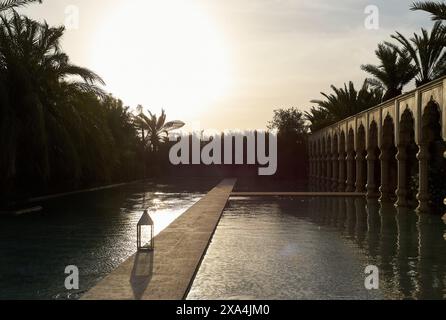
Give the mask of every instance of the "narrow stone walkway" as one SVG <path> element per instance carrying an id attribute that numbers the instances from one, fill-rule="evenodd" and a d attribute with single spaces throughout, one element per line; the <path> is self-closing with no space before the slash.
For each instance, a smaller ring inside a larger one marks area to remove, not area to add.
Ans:
<path id="1" fill-rule="evenodd" d="M 230 197 L 365 197 L 366 195 L 365 193 L 349 192 L 233 192 Z"/>
<path id="2" fill-rule="evenodd" d="M 150 253 L 136 253 L 100 282 L 82 297 L 83 300 L 180 300 L 185 298 L 218 223 L 236 182 L 236 179 L 225 179 L 198 202 L 188 210 L 155 238 L 155 251 Z"/>

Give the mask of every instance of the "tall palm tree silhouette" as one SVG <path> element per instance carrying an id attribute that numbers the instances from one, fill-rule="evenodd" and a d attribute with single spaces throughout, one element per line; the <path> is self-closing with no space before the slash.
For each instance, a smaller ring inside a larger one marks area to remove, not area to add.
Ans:
<path id="1" fill-rule="evenodd" d="M 368 81 L 365 80 L 360 90 L 356 90 L 354 85 L 351 81 L 342 88 L 338 88 L 332 85 L 331 87 L 334 93 L 328 94 L 322 92 L 321 94 L 325 97 L 325 100 L 313 100 L 310 102 L 317 104 L 321 109 L 325 109 L 330 115 L 333 120 L 338 121 L 342 120 L 357 113 L 377 105 L 382 102 L 383 95 L 381 88 L 371 88 Z"/>
<path id="2" fill-rule="evenodd" d="M 93 72 L 87 69 L 71 64 L 68 57 L 60 48 L 60 40 L 64 31 L 63 27 L 53 28 L 13 12 L 11 16 L 0 16 L 0 110 L 1 114 L 0 121 L 0 140 L 5 148 L 2 157 L 2 166 L 6 166 L 6 177 L 15 175 L 17 167 L 17 160 L 19 155 L 23 158 L 32 157 L 33 168 L 29 172 L 35 172 L 44 179 L 48 179 L 50 172 L 49 154 L 52 147 L 48 138 L 50 132 L 55 136 L 66 139 L 65 145 L 70 145 L 69 135 L 61 122 L 68 117 L 62 112 L 74 109 L 71 107 L 63 108 L 63 102 L 81 93 L 88 95 L 103 95 L 102 89 L 95 84 L 104 84 L 103 80 Z"/>
<path id="3" fill-rule="evenodd" d="M 318 107 L 312 107 L 309 112 L 306 112 L 306 119 L 311 123 L 310 127 L 313 133 L 314 132 L 333 123 L 337 122 L 356 114 L 364 110 L 374 107 L 383 101 L 383 91 L 381 87 L 371 86 L 369 80 L 365 80 L 360 90 L 355 89 L 354 85 L 351 81 L 342 88 L 338 88 L 332 85 L 331 87 L 333 91 L 331 94 L 321 93 L 325 99 L 323 100 L 312 100 L 311 102 L 316 104 Z"/>
<path id="4" fill-rule="evenodd" d="M 416 67 L 412 65 L 412 57 L 408 54 L 407 50 L 400 50 L 392 44 L 379 44 L 375 53 L 381 63 L 378 65 L 367 64 L 361 66 L 361 69 L 372 75 L 374 79 L 369 79 L 369 83 L 375 86 L 380 87 L 386 91 L 383 100 L 388 100 L 393 98 L 402 94 L 403 87 L 416 77 L 417 71 Z"/>
<path id="5" fill-rule="evenodd" d="M 412 38 L 408 39 L 398 32 L 391 37 L 396 40 L 404 47 L 400 49 L 394 46 L 402 56 L 409 54 L 413 61 L 417 70 L 416 81 L 418 87 L 446 74 L 446 49 L 445 51 L 446 35 L 445 28 L 439 20 L 434 25 L 430 33 L 426 30 L 422 28 L 421 31 L 421 35 L 415 33 Z"/>
<path id="6" fill-rule="evenodd" d="M 182 128 L 185 124 L 184 122 L 176 120 L 174 121 L 166 122 L 167 117 L 165 111 L 163 110 L 159 117 L 155 114 L 153 114 L 148 110 L 149 116 L 145 115 L 142 111 L 135 119 L 136 126 L 142 130 L 143 134 L 142 138 L 145 145 L 149 147 L 151 151 L 157 152 L 160 144 L 164 141 L 167 140 L 169 132 L 178 129 Z M 148 133 L 144 137 L 144 131 Z M 139 108 L 140 112 L 142 110 L 140 106 Z"/>

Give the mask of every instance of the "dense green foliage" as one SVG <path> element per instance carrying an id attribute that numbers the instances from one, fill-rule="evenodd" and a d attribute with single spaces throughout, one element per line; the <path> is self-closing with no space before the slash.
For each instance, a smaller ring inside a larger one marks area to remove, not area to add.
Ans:
<path id="1" fill-rule="evenodd" d="M 2 179 L 1 190 L 2 196 L 34 194 L 139 178 L 142 171 L 141 142 L 133 122 L 133 116 L 121 101 L 105 94 L 100 87 L 103 83 L 102 79 L 90 70 L 71 64 L 68 57 L 60 48 L 60 40 L 64 32 L 63 26 L 54 28 L 30 19 L 11 11 L 7 16 L 2 15 L 0 21 L 0 142 L 2 149 L 0 156 L 0 175 Z"/>
<path id="2" fill-rule="evenodd" d="M 302 179 L 307 171 L 307 148 L 308 128 L 305 116 L 302 112 L 295 108 L 275 110 L 273 120 L 269 123 L 268 128 L 271 130 L 277 130 L 278 144 L 278 168 L 276 176 L 282 179 L 293 179 L 300 178 Z"/>
<path id="3" fill-rule="evenodd" d="M 381 102 L 383 98 L 383 90 L 379 87 L 375 87 L 370 85 L 369 81 L 365 80 L 360 90 L 356 90 L 353 83 L 345 84 L 343 88 L 336 88 L 335 86 L 331 86 L 333 93 L 329 94 L 321 93 L 326 100 L 313 100 L 312 103 L 316 103 L 317 107 L 313 107 L 310 111 L 306 113 L 307 118 L 311 123 L 310 128 L 311 126 L 312 131 L 318 130 L 326 126 L 342 120 L 375 106 Z"/>
<path id="4" fill-rule="evenodd" d="M 291 108 L 287 109 L 280 109 L 274 110 L 274 115 L 273 120 L 269 122 L 268 128 L 271 130 L 277 130 L 279 135 L 286 135 L 290 134 L 300 137 L 306 134 L 308 130 L 305 118 L 302 112 L 295 108 Z"/>
<path id="5" fill-rule="evenodd" d="M 378 44 L 378 48 L 375 53 L 380 62 L 380 65 L 375 65 L 369 64 L 361 66 L 361 69 L 373 76 L 374 78 L 368 80 L 369 83 L 385 91 L 383 98 L 384 101 L 394 98 L 402 94 L 403 87 L 409 83 L 416 76 L 417 72 L 416 67 L 412 65 L 412 59 L 406 50 L 401 50 L 390 43 Z"/>

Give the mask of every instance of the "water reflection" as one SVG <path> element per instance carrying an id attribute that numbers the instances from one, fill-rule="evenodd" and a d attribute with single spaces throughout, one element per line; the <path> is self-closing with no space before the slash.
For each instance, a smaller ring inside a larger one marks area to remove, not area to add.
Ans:
<path id="1" fill-rule="evenodd" d="M 313 222 L 321 225 L 335 228 L 343 238 L 354 243 L 366 256 L 369 262 L 378 266 L 380 271 L 381 283 L 390 298 L 421 299 L 446 299 L 446 242 L 444 236 L 446 229 L 445 224 L 440 216 L 428 215 L 417 215 L 413 210 L 406 208 L 396 208 L 390 204 L 381 204 L 376 201 L 367 201 L 361 198 L 354 199 L 326 198 L 324 199 L 315 199 L 309 202 L 309 211 L 317 214 L 311 215 Z"/>
<path id="2" fill-rule="evenodd" d="M 446 298 L 446 242 L 444 238 L 446 227 L 440 216 L 420 216 L 410 209 L 398 209 L 391 205 L 382 205 L 377 201 L 367 201 L 362 198 L 268 199 L 245 199 L 230 201 L 189 294 L 189 299 L 223 299 L 231 297 L 248 297 L 262 299 L 440 299 Z M 367 265 L 376 265 L 380 271 L 380 290 L 371 292 L 364 289 L 364 270 Z"/>
<path id="3" fill-rule="evenodd" d="M 0 216 L 0 299 L 76 299 L 119 265 L 136 251 L 136 225 L 141 216 L 143 208 L 148 208 L 155 223 L 155 234 L 160 232 L 211 189 L 216 182 L 208 179 L 188 180 L 177 180 L 172 183 L 164 183 L 134 184 L 119 188 L 90 193 L 80 194 L 38 203 L 45 209 L 37 214 L 18 216 Z M 68 292 L 64 286 L 65 275 L 64 270 L 67 265 L 75 265 L 79 267 L 80 275 L 80 291 Z M 138 286 L 145 283 L 140 272 L 150 270 L 139 267 L 148 265 L 150 259 L 140 259 L 134 274 L 137 281 L 134 296 L 138 297 Z"/>

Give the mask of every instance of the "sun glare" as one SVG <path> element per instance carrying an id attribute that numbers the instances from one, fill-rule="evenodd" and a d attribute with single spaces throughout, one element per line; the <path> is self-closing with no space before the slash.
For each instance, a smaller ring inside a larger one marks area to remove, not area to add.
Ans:
<path id="1" fill-rule="evenodd" d="M 202 110 L 212 106 L 212 102 L 224 95 L 228 88 L 230 75 L 228 56 L 223 38 L 212 21 L 201 8 L 194 5 L 193 1 L 169 0 L 134 0 L 130 1 L 120 1 L 118 6 L 100 23 L 99 31 L 94 37 L 91 66 L 103 77 L 107 84 L 107 90 L 124 99 L 125 103 L 133 107 L 139 104 L 156 111 L 165 108 L 170 118 L 192 119 L 198 117 Z"/>

